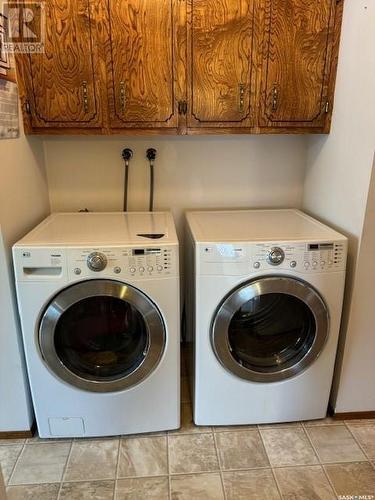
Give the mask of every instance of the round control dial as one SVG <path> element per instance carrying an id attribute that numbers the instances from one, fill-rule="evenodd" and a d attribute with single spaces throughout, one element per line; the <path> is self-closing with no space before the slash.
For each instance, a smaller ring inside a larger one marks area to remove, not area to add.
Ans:
<path id="1" fill-rule="evenodd" d="M 87 265 L 90 270 L 97 272 L 101 271 L 105 269 L 107 264 L 107 259 L 105 255 L 99 252 L 92 252 L 87 258 Z"/>
<path id="2" fill-rule="evenodd" d="M 268 255 L 268 259 L 267 259 L 270 265 L 277 266 L 279 265 L 284 261 L 285 257 L 284 251 L 281 248 L 277 247 L 272 247 Z"/>

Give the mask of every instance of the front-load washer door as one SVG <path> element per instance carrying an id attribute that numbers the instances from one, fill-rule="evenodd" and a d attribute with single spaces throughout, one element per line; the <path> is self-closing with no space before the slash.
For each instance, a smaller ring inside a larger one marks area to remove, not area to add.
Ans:
<path id="1" fill-rule="evenodd" d="M 110 392 L 128 389 L 148 377 L 160 361 L 166 342 L 165 326 L 161 315 L 155 304 L 143 293 L 134 287 L 113 280 L 90 280 L 73 285 L 63 290 L 54 297 L 42 315 L 39 327 L 39 345 L 42 357 L 50 370 L 58 377 L 71 385 L 81 389 L 97 392 Z"/>
<path id="2" fill-rule="evenodd" d="M 233 374 L 243 379 L 258 382 L 275 382 L 297 375 L 311 365 L 321 352 L 326 342 L 329 328 L 329 316 L 327 308 L 319 293 L 307 283 L 290 277 L 264 277 L 247 283 L 233 290 L 223 301 L 218 308 L 212 322 L 211 337 L 213 348 L 220 363 Z"/>

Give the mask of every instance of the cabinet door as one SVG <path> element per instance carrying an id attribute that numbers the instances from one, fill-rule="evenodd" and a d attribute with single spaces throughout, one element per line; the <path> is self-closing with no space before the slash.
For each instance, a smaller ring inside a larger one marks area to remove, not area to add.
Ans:
<path id="1" fill-rule="evenodd" d="M 223 128 L 249 127 L 251 123 L 252 67 L 252 61 L 254 6 L 254 0 L 190 0 L 188 17 L 189 21 L 188 30 L 188 45 L 189 49 L 188 60 L 189 83 L 188 122 L 188 127 L 208 127 Z"/>
<path id="2" fill-rule="evenodd" d="M 109 87 L 109 101 L 111 128 L 176 128 L 178 124 L 176 89 L 176 79 L 177 29 L 178 18 L 177 7 L 179 2 L 175 0 L 111 0 L 108 5 L 109 9 L 109 50 L 108 54 L 110 78 Z"/>
<path id="3" fill-rule="evenodd" d="M 260 122 L 261 126 L 274 127 L 323 127 L 326 115 L 329 109 L 328 92 L 330 62 L 332 50 L 336 0 L 264 0 L 265 12 L 265 33 L 263 59 Z"/>
<path id="4" fill-rule="evenodd" d="M 23 84 L 22 94 L 29 128 L 76 128 L 101 127 L 101 109 L 99 79 L 97 74 L 98 64 L 94 31 L 92 19 L 92 7 L 95 0 L 44 0 L 41 4 L 45 11 L 45 31 L 44 52 L 37 54 L 26 54 L 18 58 L 20 79 Z"/>

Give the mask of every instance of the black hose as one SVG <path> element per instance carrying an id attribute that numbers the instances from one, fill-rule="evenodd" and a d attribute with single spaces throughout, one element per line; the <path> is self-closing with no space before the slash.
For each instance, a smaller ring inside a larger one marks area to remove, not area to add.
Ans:
<path id="1" fill-rule="evenodd" d="M 123 211 L 126 212 L 128 207 L 128 189 L 129 167 L 129 162 L 133 156 L 133 151 L 129 148 L 125 148 L 122 152 L 122 158 L 124 159 L 125 165 L 124 184 L 123 205 Z"/>
<path id="2" fill-rule="evenodd" d="M 150 162 L 150 191 L 149 210 L 151 212 L 153 212 L 154 198 L 154 166 L 153 162 Z"/>
<path id="3" fill-rule="evenodd" d="M 157 150 L 153 148 L 149 148 L 146 152 L 146 156 L 149 161 L 150 165 L 150 190 L 149 207 L 149 211 L 152 212 L 153 211 L 154 199 L 154 162 L 156 158 L 157 152 Z"/>
<path id="4" fill-rule="evenodd" d="M 123 211 L 126 212 L 128 207 L 128 187 L 129 167 L 129 162 L 127 161 L 125 161 L 125 168 L 124 183 L 124 187 L 123 206 Z"/>

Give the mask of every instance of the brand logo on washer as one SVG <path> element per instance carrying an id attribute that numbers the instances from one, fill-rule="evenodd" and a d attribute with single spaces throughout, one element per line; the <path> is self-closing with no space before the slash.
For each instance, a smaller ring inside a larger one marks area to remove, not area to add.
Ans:
<path id="1" fill-rule="evenodd" d="M 23 252 L 22 256 L 25 258 L 30 258 L 31 256 L 31 252 L 26 251 L 24 252 Z"/>

